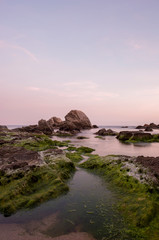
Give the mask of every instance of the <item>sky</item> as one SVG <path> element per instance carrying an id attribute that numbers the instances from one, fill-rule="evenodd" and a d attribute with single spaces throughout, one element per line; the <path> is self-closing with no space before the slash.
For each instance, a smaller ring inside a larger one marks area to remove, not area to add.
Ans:
<path id="1" fill-rule="evenodd" d="M 159 123 L 159 7 L 159 0 L 26 0 L 0 0 L 0 124 L 36 124 L 39 119 L 48 119 L 54 116 L 62 118 L 72 109 L 82 110 L 90 119 L 92 124 L 105 125 L 135 125 L 152 122 Z"/>

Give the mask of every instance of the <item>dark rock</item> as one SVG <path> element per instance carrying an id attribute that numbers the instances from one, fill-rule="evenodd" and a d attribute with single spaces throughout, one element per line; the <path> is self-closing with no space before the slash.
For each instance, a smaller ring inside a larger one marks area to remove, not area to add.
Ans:
<path id="1" fill-rule="evenodd" d="M 132 137 L 133 133 L 134 132 L 128 131 L 123 131 L 119 132 L 119 134 L 117 135 L 117 139 L 124 141 L 128 140 Z"/>
<path id="2" fill-rule="evenodd" d="M 106 130 L 107 129 L 103 128 L 102 129 L 101 128 L 98 132 L 94 133 L 100 136 L 116 136 L 117 134 L 118 133 L 110 129 Z"/>
<path id="3" fill-rule="evenodd" d="M 100 128 L 96 125 L 92 125 L 92 128 Z"/>
<path id="4" fill-rule="evenodd" d="M 0 132 L 3 131 L 8 131 L 10 130 L 6 127 L 8 126 L 0 125 Z"/>
<path id="5" fill-rule="evenodd" d="M 76 133 L 80 132 L 80 128 L 73 123 L 69 122 L 64 122 L 60 125 L 59 130 L 61 131 L 74 133 L 75 131 Z"/>
<path id="6" fill-rule="evenodd" d="M 140 125 L 135 128 L 137 129 L 148 129 L 146 128 L 155 129 L 159 129 L 159 125 L 152 123 L 148 124 L 144 124 L 144 126 L 142 126 Z M 148 131 L 150 130 L 145 130 Z"/>
<path id="7" fill-rule="evenodd" d="M 38 123 L 38 130 L 39 130 L 45 134 L 47 135 L 51 135 L 53 131 L 54 131 L 52 126 L 45 120 L 41 119 Z"/>
<path id="8" fill-rule="evenodd" d="M 152 131 L 154 130 L 150 127 L 148 125 L 145 129 L 145 131 Z"/>
<path id="9" fill-rule="evenodd" d="M 11 131 L 16 132 L 21 132 L 24 133 L 22 132 L 31 133 L 35 133 L 39 134 L 37 133 L 41 134 L 42 132 L 39 130 L 38 125 L 30 125 L 28 126 L 23 127 L 19 128 L 16 128 Z"/>
<path id="10" fill-rule="evenodd" d="M 133 141 L 144 141 L 152 139 L 153 137 L 150 133 L 146 133 L 139 131 L 122 131 L 117 135 L 117 139 L 124 141 L 130 140 Z"/>
<path id="11" fill-rule="evenodd" d="M 145 127 L 140 125 L 135 128 L 137 129 L 145 129 Z"/>
<path id="12" fill-rule="evenodd" d="M 0 170 L 7 172 L 10 171 L 18 169 L 20 170 L 24 169 L 24 167 L 28 166 L 28 170 L 32 165 L 40 165 L 41 161 L 40 155 L 36 152 L 35 151 L 27 150 L 26 149 L 21 147 L 8 146 L 4 146 L 0 148 L 0 160 L 1 158 L 0 165 Z"/>
<path id="13" fill-rule="evenodd" d="M 120 128 L 128 128 L 128 126 L 123 126 Z"/>

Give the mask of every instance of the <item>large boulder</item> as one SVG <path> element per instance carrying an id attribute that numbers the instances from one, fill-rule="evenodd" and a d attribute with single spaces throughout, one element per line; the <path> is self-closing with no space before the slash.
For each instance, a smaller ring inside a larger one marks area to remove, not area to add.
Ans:
<path id="1" fill-rule="evenodd" d="M 89 119 L 86 115 L 86 114 L 79 110 L 71 110 L 65 117 L 65 121 L 67 125 L 71 126 L 71 124 L 73 128 L 82 129 L 88 129 L 92 128 L 92 127 L 91 123 Z"/>

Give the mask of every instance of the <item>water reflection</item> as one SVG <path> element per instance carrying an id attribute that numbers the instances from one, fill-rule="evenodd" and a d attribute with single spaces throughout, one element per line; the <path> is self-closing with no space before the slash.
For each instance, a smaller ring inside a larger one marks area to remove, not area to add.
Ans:
<path id="1" fill-rule="evenodd" d="M 94 133 L 98 131 L 100 129 L 90 129 L 92 130 L 87 130 L 83 131 L 77 135 L 76 137 L 66 138 L 53 137 L 53 139 L 58 139 L 64 140 L 69 139 L 76 146 L 81 146 L 81 145 L 89 147 L 96 149 L 94 153 L 98 154 L 102 156 L 112 154 L 122 155 L 137 156 L 141 155 L 146 156 L 159 156 L 159 143 L 123 143 L 121 142 L 113 136 L 108 136 L 104 137 L 104 140 L 99 138 L 95 138 L 96 135 Z M 111 127 L 111 129 L 118 132 L 123 131 L 123 128 L 117 127 Z M 83 140 L 78 139 L 77 140 L 77 136 L 84 136 L 89 138 L 87 139 L 81 139 Z M 132 127 L 129 128 L 125 131 L 131 130 L 132 131 L 137 130 Z M 153 133 L 159 133 L 159 130 L 154 130 Z M 106 129 L 110 128 L 110 126 L 105 126 Z"/>

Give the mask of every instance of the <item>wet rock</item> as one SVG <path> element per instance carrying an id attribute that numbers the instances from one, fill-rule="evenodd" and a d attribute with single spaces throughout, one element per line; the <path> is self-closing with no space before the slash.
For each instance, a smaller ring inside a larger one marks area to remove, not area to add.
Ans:
<path id="1" fill-rule="evenodd" d="M 17 169 L 22 170 L 24 169 L 27 165 L 29 170 L 30 166 L 35 165 L 39 166 L 42 162 L 40 155 L 37 152 L 25 149 L 25 148 L 10 146 L 4 146 L 0 148 L 0 170 L 7 172 L 7 173 L 11 171 L 17 170 Z"/>
<path id="2" fill-rule="evenodd" d="M 152 131 L 154 130 L 150 127 L 148 125 L 145 129 L 145 131 Z"/>
<path id="3" fill-rule="evenodd" d="M 136 158 L 136 162 L 149 169 L 151 174 L 154 178 L 155 182 L 159 184 L 159 157 L 149 157 L 139 156 Z"/>
<path id="4" fill-rule="evenodd" d="M 149 124 L 144 124 L 143 126 L 141 125 L 137 126 L 136 129 L 148 129 L 148 128 L 151 129 L 159 129 L 159 124 L 151 123 Z M 147 130 L 147 131 L 148 131 L 149 130 Z"/>
<path id="5" fill-rule="evenodd" d="M 122 131 L 117 135 L 117 139 L 124 141 L 130 140 L 133 141 L 144 141 L 152 139 L 153 137 L 150 133 L 146 133 L 139 131 Z"/>
<path id="6" fill-rule="evenodd" d="M 118 133 L 110 129 L 106 130 L 107 129 L 103 128 L 101 129 L 97 132 L 94 134 L 101 136 L 116 136 L 117 134 Z"/>

